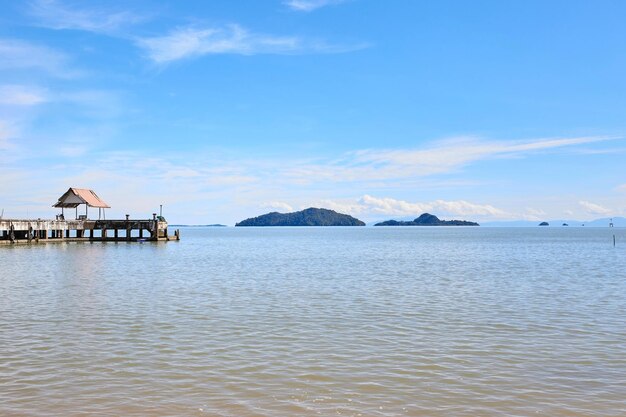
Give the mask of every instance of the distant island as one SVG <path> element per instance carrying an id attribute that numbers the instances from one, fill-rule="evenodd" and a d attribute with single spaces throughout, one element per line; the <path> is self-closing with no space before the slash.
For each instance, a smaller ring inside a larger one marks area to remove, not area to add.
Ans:
<path id="1" fill-rule="evenodd" d="M 428 213 L 424 213 L 417 218 L 412 221 L 402 221 L 390 220 L 375 224 L 375 226 L 479 226 L 479 224 L 474 222 L 459 220 L 453 220 L 449 221 L 441 220 L 437 217 L 433 215 Z"/>
<path id="2" fill-rule="evenodd" d="M 272 212 L 256 217 L 247 219 L 240 222 L 235 225 L 236 227 L 247 226 L 365 226 L 365 223 L 349 215 L 338 213 L 332 210 L 317 208 L 309 208 L 304 210 L 290 213 L 284 213 Z"/>
<path id="3" fill-rule="evenodd" d="M 607 218 L 609 217 L 582 221 L 569 218 L 561 218 L 549 219 L 545 221 L 549 225 L 559 225 L 573 227 L 595 227 L 599 228 L 610 227 L 610 224 L 621 228 L 626 227 L 626 217 L 619 217 Z M 486 227 L 537 227 L 541 220 L 536 221 L 530 220 L 510 220 L 508 221 L 494 221 L 481 223 L 481 226 Z"/>
<path id="4" fill-rule="evenodd" d="M 549 223 L 544 221 L 545 222 L 542 222 L 538 225 L 541 226 L 549 226 Z"/>

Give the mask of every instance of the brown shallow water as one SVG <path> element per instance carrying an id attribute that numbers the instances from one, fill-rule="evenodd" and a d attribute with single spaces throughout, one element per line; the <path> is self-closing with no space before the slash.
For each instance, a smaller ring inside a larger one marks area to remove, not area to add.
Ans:
<path id="1" fill-rule="evenodd" d="M 62 244 L 0 248 L 0 416 L 337 416 L 626 416 L 626 229 L 355 228 L 230 228 L 226 229 L 184 229 L 182 242 L 165 244 Z M 617 235 L 617 247 L 612 247 L 612 233 Z"/>

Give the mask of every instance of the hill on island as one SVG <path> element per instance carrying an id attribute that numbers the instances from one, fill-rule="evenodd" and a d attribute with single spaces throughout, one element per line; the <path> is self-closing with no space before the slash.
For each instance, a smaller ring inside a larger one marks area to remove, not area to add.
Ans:
<path id="1" fill-rule="evenodd" d="M 441 220 L 437 217 L 433 215 L 428 213 L 424 213 L 417 218 L 412 221 L 402 221 L 390 220 L 375 224 L 375 226 L 479 226 L 479 224 L 474 222 L 459 220 L 453 220 L 449 221 Z"/>
<path id="2" fill-rule="evenodd" d="M 349 215 L 338 213 L 332 210 L 317 208 L 309 208 L 298 212 L 286 213 L 271 212 L 260 216 L 243 220 L 234 226 L 330 226 L 365 226 L 365 223 Z"/>

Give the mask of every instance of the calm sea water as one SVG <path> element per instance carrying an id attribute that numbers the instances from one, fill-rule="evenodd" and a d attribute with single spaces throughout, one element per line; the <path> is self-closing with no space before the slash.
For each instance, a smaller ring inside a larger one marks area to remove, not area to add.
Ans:
<path id="1" fill-rule="evenodd" d="M 0 416 L 403 416 L 626 416 L 626 229 L 544 228 L 367 228 L 238 228 L 182 229 L 182 242 L 163 244 L 54 244 L 34 246 L 0 247 Z"/>

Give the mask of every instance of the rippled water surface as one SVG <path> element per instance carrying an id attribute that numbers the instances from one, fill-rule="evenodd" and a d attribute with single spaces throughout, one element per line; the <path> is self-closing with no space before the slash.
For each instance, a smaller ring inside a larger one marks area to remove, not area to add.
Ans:
<path id="1" fill-rule="evenodd" d="M 234 228 L 182 229 L 182 242 L 162 244 L 93 243 L 0 247 L 0 416 L 114 416 L 508 416 L 626 416 L 626 229 L 566 228 L 496 229 L 482 228 L 365 228 Z"/>

